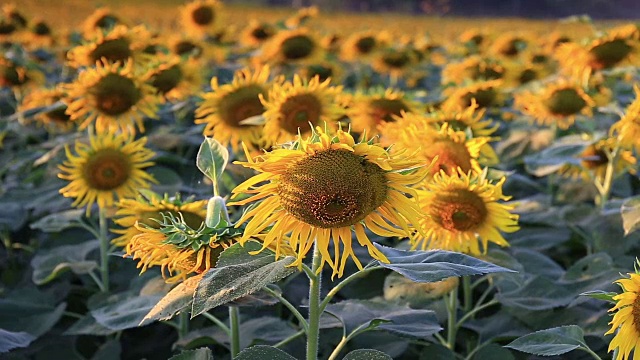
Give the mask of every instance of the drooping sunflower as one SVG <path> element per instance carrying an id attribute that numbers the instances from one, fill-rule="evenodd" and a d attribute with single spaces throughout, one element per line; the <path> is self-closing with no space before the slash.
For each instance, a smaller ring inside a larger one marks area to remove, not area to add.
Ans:
<path id="1" fill-rule="evenodd" d="M 123 24 L 122 20 L 109 8 L 105 7 L 102 7 L 97 9 L 85 19 L 82 25 L 84 37 L 88 39 L 94 37 L 98 33 L 102 33 L 103 31 L 107 31 L 120 24 Z"/>
<path id="2" fill-rule="evenodd" d="M 274 84 L 282 83 L 281 77 L 270 81 L 270 70 L 268 66 L 252 70 L 248 68 L 236 72 L 231 83 L 219 85 L 217 76 L 211 79 L 211 91 L 203 94 L 203 101 L 196 111 L 196 124 L 206 124 L 203 134 L 207 136 L 213 136 L 224 145 L 230 144 L 236 152 L 241 141 L 249 144 L 258 145 L 262 143 L 262 126 L 240 124 L 243 120 L 264 114 L 266 108 L 262 103 L 272 98 L 269 94 L 269 88 Z"/>
<path id="3" fill-rule="evenodd" d="M 452 83 L 457 84 L 461 84 L 467 81 L 489 80 L 500 79 L 504 77 L 505 73 L 505 69 L 501 62 L 497 60 L 476 55 L 465 58 L 462 62 L 451 63 L 445 66 L 442 71 L 442 83 L 445 84 Z"/>
<path id="4" fill-rule="evenodd" d="M 627 148 L 634 148 L 640 154 L 640 86 L 634 84 L 635 99 L 626 109 L 624 115 L 621 119 L 611 126 L 610 133 L 612 136 L 616 136 L 621 145 Z"/>
<path id="5" fill-rule="evenodd" d="M 298 28 L 293 30 L 284 30 L 277 33 L 266 42 L 264 44 L 262 48 L 262 54 L 255 60 L 264 63 L 283 65 L 281 64 L 314 63 L 323 59 L 323 50 L 318 39 L 312 31 L 306 28 Z"/>
<path id="6" fill-rule="evenodd" d="M 152 228 L 159 228 L 162 220 L 162 214 L 171 214 L 177 217 L 180 213 L 187 224 L 193 229 L 197 229 L 205 221 L 206 215 L 207 200 L 194 201 L 193 199 L 181 199 L 179 194 L 174 197 L 169 197 L 166 193 L 163 197 L 152 192 L 148 191 L 134 198 L 121 199 L 116 205 L 117 210 L 113 221 L 123 229 L 113 229 L 112 232 L 121 235 L 110 242 L 116 246 L 123 247 L 127 247 L 133 237 L 141 233 L 136 224 L 142 224 Z"/>
<path id="7" fill-rule="evenodd" d="M 149 63 L 150 71 L 148 83 L 153 86 L 163 99 L 176 100 L 180 100 L 196 92 L 202 86 L 202 78 L 197 60 L 193 59 L 182 59 L 176 55 L 170 54 L 159 54 Z"/>
<path id="8" fill-rule="evenodd" d="M 315 241 L 322 259 L 322 266 L 326 261 L 333 270 L 333 275 L 342 276 L 347 261 L 350 257 L 360 269 L 362 265 L 353 252 L 352 241 L 352 230 L 361 246 L 366 246 L 372 257 L 384 262 L 388 261 L 382 253 L 375 248 L 365 232 L 365 227 L 381 236 L 406 237 L 410 223 L 415 223 L 419 217 L 415 197 L 409 198 L 406 194 L 415 194 L 412 186 L 424 178 L 428 169 L 419 161 L 405 154 L 390 154 L 383 147 L 371 142 L 355 142 L 350 134 L 339 129 L 333 138 L 318 129 L 318 133 L 306 138 L 300 138 L 289 148 L 276 149 L 254 159 L 247 154 L 249 161 L 240 163 L 261 173 L 240 184 L 233 192 L 234 196 L 252 194 L 249 198 L 233 203 L 242 205 L 261 200 L 257 205 L 244 213 L 237 224 L 247 223 L 241 242 L 271 226 L 263 241 L 263 249 L 275 243 L 276 256 L 281 253 L 280 247 L 288 245 L 295 251 L 297 259 L 292 265 L 301 266 L 303 260 Z M 333 256 L 329 252 L 330 241 L 334 246 Z"/>
<path id="9" fill-rule="evenodd" d="M 64 197 L 76 198 L 72 206 L 81 207 L 87 206 L 87 214 L 92 206 L 96 202 L 100 208 L 113 206 L 115 200 L 135 196 L 140 189 L 148 188 L 151 182 L 155 182 L 153 176 L 147 173 L 143 169 L 152 165 L 151 159 L 155 154 L 145 147 L 146 141 L 145 137 L 135 140 L 128 134 L 103 133 L 98 135 L 90 134 L 89 144 L 77 140 L 74 147 L 75 156 L 68 146 L 66 150 L 67 160 L 59 167 L 62 172 L 58 176 L 62 179 L 71 181 L 59 191 Z"/>
<path id="10" fill-rule="evenodd" d="M 441 108 L 445 110 L 454 109 L 461 107 L 467 107 L 471 105 L 474 99 L 480 108 L 484 108 L 494 106 L 500 104 L 502 101 L 501 87 L 503 83 L 503 80 L 495 79 L 497 80 L 480 81 L 445 89 L 443 93 L 446 99 L 442 104 Z"/>
<path id="11" fill-rule="evenodd" d="M 557 47 L 555 55 L 564 72 L 582 81 L 596 71 L 607 69 L 622 65 L 632 65 L 637 66 L 640 62 L 640 30 L 634 25 L 630 24 L 612 29 L 605 34 L 584 45 L 576 43 L 564 43 Z"/>
<path id="12" fill-rule="evenodd" d="M 506 84 L 510 86 L 517 87 L 542 79 L 554 73 L 555 67 L 544 64 L 540 64 L 529 62 L 510 61 L 505 63 L 505 74 L 504 79 Z"/>
<path id="13" fill-rule="evenodd" d="M 608 154 L 611 154 L 616 144 L 617 139 L 613 138 L 605 138 L 594 142 L 586 146 L 582 152 L 577 157 L 579 162 L 575 164 L 567 164 L 560 169 L 560 173 L 565 176 L 573 178 L 581 178 L 586 182 L 590 182 L 594 180 L 603 181 L 606 173 L 607 166 L 610 161 Z M 635 166 L 637 162 L 631 150 L 620 149 L 619 153 L 613 168 L 613 174 L 614 178 L 619 176 L 627 172 L 635 173 Z"/>
<path id="14" fill-rule="evenodd" d="M 216 33 L 219 29 L 220 19 L 221 19 L 220 12 L 222 7 L 222 3 L 216 0 L 195 0 L 181 7 L 180 11 L 182 27 L 187 33 L 195 37 L 199 37 L 210 36 Z"/>
<path id="15" fill-rule="evenodd" d="M 520 109 L 524 113 L 533 117 L 539 125 L 545 125 L 557 124 L 560 129 L 566 129 L 573 125 L 577 116 L 581 114 L 586 115 L 591 115 L 593 107 L 596 105 L 593 99 L 578 85 L 574 82 L 562 78 L 561 80 L 547 84 L 547 86 L 536 92 L 526 91 L 515 95 L 515 107 Z"/>
<path id="16" fill-rule="evenodd" d="M 62 100 L 67 104 L 67 112 L 74 121 L 81 122 L 79 127 L 80 131 L 94 122 L 97 133 L 119 130 L 126 133 L 135 133 L 135 126 L 144 133 L 143 116 L 155 118 L 157 106 L 160 101 L 153 86 L 145 83 L 148 75 L 141 75 L 136 73 L 132 62 L 127 62 L 123 65 L 119 63 L 98 63 L 95 68 L 89 68 L 79 74 L 78 78 L 72 83 L 62 85 L 65 95 Z"/>
<path id="17" fill-rule="evenodd" d="M 278 31 L 276 27 L 271 24 L 266 22 L 262 22 L 252 19 L 246 27 L 242 31 L 239 38 L 239 41 L 242 45 L 250 47 L 256 47 L 260 46 L 274 35 Z"/>
<path id="18" fill-rule="evenodd" d="M 511 198 L 502 194 L 502 187 L 506 178 L 502 178 L 495 184 L 473 172 L 468 173 L 460 172 L 449 175 L 442 171 L 431 180 L 426 182 L 426 190 L 417 190 L 418 198 L 424 214 L 419 223 L 425 231 L 426 235 L 414 232 L 411 238 L 413 248 L 450 250 L 470 254 L 476 256 L 486 252 L 489 242 L 502 246 L 508 246 L 508 242 L 504 238 L 500 232 L 512 233 L 518 230 L 518 215 L 510 213 L 514 207 L 500 202 Z"/>
<path id="19" fill-rule="evenodd" d="M 378 49 L 389 44 L 391 37 L 389 33 L 383 32 L 364 31 L 364 32 L 355 33 L 348 37 L 342 42 L 340 55 L 343 60 L 348 61 L 360 60 L 361 61 L 369 57 Z"/>
<path id="20" fill-rule="evenodd" d="M 473 137 L 490 136 L 497 130 L 498 125 L 494 125 L 490 119 L 483 120 L 485 109 L 479 109 L 475 100 L 472 100 L 472 104 L 467 107 L 450 108 L 445 110 L 433 110 L 426 113 L 425 121 L 441 126 L 447 124 L 450 129 L 457 131 L 470 131 Z"/>
<path id="21" fill-rule="evenodd" d="M 611 352 L 617 349 L 621 360 L 625 360 L 630 359 L 631 350 L 634 352 L 633 359 L 636 360 L 640 355 L 638 348 L 640 344 L 640 329 L 638 325 L 640 322 L 640 274 L 636 273 L 628 273 L 629 277 L 620 279 L 616 281 L 622 289 L 622 293 L 614 296 L 613 299 L 617 303 L 608 311 L 615 312 L 612 320 L 609 324 L 612 328 L 604 334 L 606 335 L 615 334 L 609 345 L 608 351 Z"/>
<path id="22" fill-rule="evenodd" d="M 149 45 L 151 36 L 144 26 L 138 26 L 130 28 L 124 25 L 117 25 L 107 32 L 99 32 L 88 42 L 82 45 L 72 48 L 67 54 L 67 64 L 72 67 L 77 68 L 85 66 L 93 66 L 98 62 L 105 61 L 110 63 L 117 62 L 122 63 L 126 61 L 139 61 L 144 58 L 144 54 L 143 50 Z"/>
<path id="23" fill-rule="evenodd" d="M 44 126 L 49 131 L 55 132 L 60 131 L 69 131 L 74 127 L 74 123 L 66 112 L 66 106 L 61 106 L 47 111 L 43 111 L 34 116 L 34 119 Z M 60 89 L 48 89 L 42 88 L 30 92 L 24 99 L 20 107 L 19 111 L 25 111 L 43 107 L 49 107 L 59 102 L 62 97 L 62 93 Z"/>
<path id="24" fill-rule="evenodd" d="M 528 48 L 535 38 L 528 34 L 507 32 L 494 39 L 488 51 L 496 56 L 511 58 L 516 57 Z"/>
<path id="25" fill-rule="evenodd" d="M 325 126 L 329 129 L 336 129 L 338 120 L 343 116 L 345 112 L 338 99 L 342 90 L 342 86 L 330 86 L 330 80 L 320 81 L 317 76 L 307 81 L 296 74 L 292 82 L 277 83 L 273 85 L 268 94 L 268 98 L 260 95 L 261 101 L 265 108 L 264 116 L 265 122 L 263 135 L 267 145 L 273 145 L 294 140 L 298 134 L 307 135 L 317 126 Z"/>
<path id="26" fill-rule="evenodd" d="M 34 68 L 29 68 L 28 64 L 20 63 L 9 59 L 4 56 L 0 55 L 0 88 L 12 88 L 16 89 L 23 88 L 39 87 L 44 82 L 45 78 L 42 72 Z"/>
<path id="27" fill-rule="evenodd" d="M 420 109 L 420 104 L 406 96 L 404 92 L 392 88 L 388 88 L 383 91 L 375 90 L 368 93 L 356 93 L 349 102 L 347 110 L 347 115 L 351 121 L 351 127 L 354 132 L 366 132 L 367 136 L 372 136 L 379 133 L 378 127 L 385 123 L 394 122 L 396 116 L 400 116 L 404 112 L 418 112 Z"/>

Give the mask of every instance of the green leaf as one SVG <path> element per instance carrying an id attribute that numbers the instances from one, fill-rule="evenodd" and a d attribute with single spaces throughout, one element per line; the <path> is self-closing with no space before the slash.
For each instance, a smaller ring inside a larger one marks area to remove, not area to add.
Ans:
<path id="1" fill-rule="evenodd" d="M 289 266 L 296 260 L 291 255 L 279 260 L 274 260 L 273 255 L 260 253 L 250 258 L 244 263 L 236 264 L 229 264 L 229 261 L 223 261 L 222 254 L 216 268 L 208 271 L 198 285 L 194 296 L 191 316 L 194 317 L 210 309 L 259 290 L 264 286 L 275 282 L 298 270 Z M 243 255 L 238 258 L 244 258 L 248 255 L 248 251 Z M 251 251 L 251 247 L 247 246 L 247 250 Z"/>
<path id="2" fill-rule="evenodd" d="M 59 232 L 75 225 L 82 219 L 85 213 L 85 209 L 73 209 L 71 210 L 63 211 L 48 215 L 30 224 L 30 228 L 46 232 Z"/>
<path id="3" fill-rule="evenodd" d="M 440 281 L 447 278 L 457 276 L 476 275 L 503 272 L 515 272 L 509 269 L 480 260 L 464 254 L 442 250 L 422 251 L 405 251 L 391 248 L 376 244 L 374 245 L 387 257 L 390 262 L 389 264 L 380 262 L 381 266 L 395 271 L 416 282 L 433 282 Z"/>
<path id="4" fill-rule="evenodd" d="M 231 222 L 229 217 L 225 200 L 219 196 L 214 196 L 209 199 L 207 207 L 207 211 L 205 223 L 207 227 L 216 229 L 219 228 L 225 228 L 229 226 Z"/>
<path id="5" fill-rule="evenodd" d="M 599 290 L 593 290 L 595 291 L 590 291 L 584 292 L 579 295 L 584 296 L 585 296 L 600 300 L 607 301 L 615 304 L 617 302 L 612 298 L 617 295 L 619 294 L 615 292 L 607 292 Z"/>
<path id="6" fill-rule="evenodd" d="M 205 137 L 199 149 L 196 160 L 196 164 L 199 170 L 215 184 L 218 182 L 227 164 L 229 157 L 228 149 L 223 146 L 214 138 Z"/>
<path id="7" fill-rule="evenodd" d="M 21 289 L 8 294 L 8 296 L 0 299 L 0 328 L 13 332 L 25 332 L 37 337 L 41 336 L 52 328 L 61 318 L 66 308 L 66 303 L 55 304 L 51 294 L 34 289 Z"/>
<path id="8" fill-rule="evenodd" d="M 217 267 L 223 267 L 235 265 L 241 265 L 260 258 L 275 258 L 275 253 L 268 249 L 261 250 L 262 248 L 262 244 L 256 241 L 247 241 L 244 245 L 237 243 L 226 249 L 221 253 L 217 263 Z M 250 253 L 260 251 L 260 252 L 253 255 Z"/>
<path id="9" fill-rule="evenodd" d="M 622 205 L 620 210 L 621 212 L 622 219 L 624 231 L 625 236 L 634 231 L 640 228 L 640 196 L 636 196 L 626 200 Z"/>
<path id="10" fill-rule="evenodd" d="M 145 316 L 162 297 L 158 295 L 139 296 L 136 292 L 127 292 L 110 296 L 91 309 L 91 314 L 99 324 L 116 331 L 137 327 Z"/>
<path id="11" fill-rule="evenodd" d="M 121 359 L 122 348 L 119 340 L 113 339 L 103 344 L 96 352 L 90 360 L 117 360 Z"/>
<path id="12" fill-rule="evenodd" d="M 99 266 L 95 260 L 87 260 L 87 256 L 94 250 L 98 249 L 100 244 L 99 240 L 92 240 L 76 245 L 67 245 L 58 247 L 51 249 L 45 249 L 41 251 L 32 259 L 31 264 L 33 269 L 32 280 L 37 285 L 43 285 L 53 280 L 66 270 L 70 270 L 79 275 L 88 273 Z"/>
<path id="13" fill-rule="evenodd" d="M 16 231 L 22 228 L 23 225 L 27 222 L 28 216 L 28 212 L 23 205 L 23 204 L 15 202 L 3 202 L 0 208 L 0 230 L 7 229 L 11 231 Z"/>
<path id="14" fill-rule="evenodd" d="M 112 334 L 116 332 L 116 331 L 110 329 L 103 325 L 99 324 L 93 316 L 89 313 L 83 317 L 76 322 L 63 333 L 65 335 L 89 335 L 104 336 Z"/>
<path id="15" fill-rule="evenodd" d="M 566 136 L 555 141 L 552 145 L 534 154 L 524 158 L 525 166 L 527 172 L 535 176 L 542 177 L 555 172 L 567 164 L 579 164 L 580 160 L 576 156 L 582 152 L 587 144 L 587 142 L 576 135 L 577 136 Z"/>
<path id="16" fill-rule="evenodd" d="M 144 326 L 156 320 L 167 320 L 171 318 L 179 312 L 185 309 L 190 309 L 196 289 L 204 274 L 199 274 L 199 275 L 191 277 L 179 284 L 167 294 L 147 313 L 138 326 Z"/>
<path id="17" fill-rule="evenodd" d="M 160 193 L 169 193 L 171 194 L 180 192 L 183 182 L 179 174 L 170 168 L 156 165 L 147 169 L 146 168 L 146 172 L 153 176 L 157 180 L 158 184 L 153 184 L 152 187 L 153 191 Z"/>
<path id="18" fill-rule="evenodd" d="M 569 325 L 538 331 L 518 338 L 509 344 L 505 346 L 519 351 L 542 356 L 555 356 L 563 354 L 579 348 L 588 349 L 584 341 L 584 335 L 583 331 L 579 326 L 573 325 Z"/>
<path id="19" fill-rule="evenodd" d="M 345 356 L 342 360 L 392 360 L 392 357 L 380 351 L 372 349 L 359 349 L 352 351 Z"/>
<path id="20" fill-rule="evenodd" d="M 171 357 L 169 360 L 213 360 L 213 355 L 210 349 L 206 348 L 198 348 L 200 349 L 188 350 L 183 351 L 179 354 Z"/>
<path id="21" fill-rule="evenodd" d="M 544 310 L 569 305 L 575 298 L 575 294 L 565 285 L 559 284 L 542 276 L 532 276 L 523 283 L 517 288 L 498 293 L 495 297 L 502 304 L 508 306 L 522 308 L 529 310 Z"/>
<path id="22" fill-rule="evenodd" d="M 0 329 L 0 353 L 4 353 L 16 348 L 20 348 L 27 347 L 36 337 L 28 333 L 24 332 L 13 332 Z"/>
<path id="23" fill-rule="evenodd" d="M 485 346 L 481 349 L 474 355 L 473 360 L 483 360 L 487 359 L 496 360 L 514 360 L 515 358 L 511 352 L 497 344 L 490 344 Z"/>
<path id="24" fill-rule="evenodd" d="M 256 345 L 240 352 L 233 360 L 295 360 L 295 358 L 283 351 L 274 347 L 265 345 Z"/>
<path id="25" fill-rule="evenodd" d="M 290 323 L 277 317 L 267 316 L 254 318 L 244 321 L 240 324 L 241 341 L 240 346 L 241 349 L 246 348 L 257 342 L 264 344 L 274 344 L 289 337 L 297 331 L 292 327 Z"/>

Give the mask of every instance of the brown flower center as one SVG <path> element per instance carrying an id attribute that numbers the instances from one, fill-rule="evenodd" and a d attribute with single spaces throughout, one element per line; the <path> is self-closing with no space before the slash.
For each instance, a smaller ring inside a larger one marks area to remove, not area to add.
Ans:
<path id="1" fill-rule="evenodd" d="M 471 69 L 471 78 L 475 80 L 489 80 L 500 79 L 503 75 L 503 71 L 499 68 L 494 66 L 486 65 L 476 65 Z"/>
<path id="2" fill-rule="evenodd" d="M 547 108 L 554 114 L 564 116 L 568 116 L 576 114 L 582 110 L 587 104 L 586 102 L 575 89 L 571 88 L 556 90 L 546 101 Z"/>
<path id="3" fill-rule="evenodd" d="M 119 39 L 108 40 L 98 45 L 89 55 L 90 58 L 93 63 L 103 58 L 110 62 L 123 62 L 132 56 L 132 52 L 130 48 L 130 43 L 128 39 L 124 38 L 117 38 Z"/>
<path id="4" fill-rule="evenodd" d="M 0 87 L 5 87 L 18 86 L 24 84 L 28 79 L 24 71 L 20 71 L 15 65 L 0 65 Z"/>
<path id="5" fill-rule="evenodd" d="M 251 32 L 251 36 L 255 39 L 260 40 L 258 41 L 263 41 L 269 38 L 273 35 L 273 30 L 269 27 L 265 25 L 260 25 L 252 30 Z"/>
<path id="6" fill-rule="evenodd" d="M 518 82 L 521 84 L 525 84 L 536 79 L 538 75 L 536 71 L 532 69 L 525 69 L 519 74 L 518 78 Z"/>
<path id="7" fill-rule="evenodd" d="M 315 96 L 311 94 L 302 94 L 289 97 L 281 106 L 280 113 L 282 114 L 281 127 L 282 129 L 291 134 L 298 134 L 298 130 L 302 134 L 308 133 L 311 129 L 309 122 L 314 127 L 320 123 L 320 117 L 322 113 L 322 105 L 319 99 Z"/>
<path id="8" fill-rule="evenodd" d="M 83 169 L 83 176 L 89 187 L 96 190 L 103 191 L 108 191 L 113 190 L 124 184 L 129 179 L 132 170 L 128 156 L 117 149 L 103 149 L 98 151 L 89 158 Z"/>
<path id="9" fill-rule="evenodd" d="M 16 31 L 16 27 L 13 23 L 7 22 L 3 20 L 0 20 L 0 35 L 8 35 Z"/>
<path id="10" fill-rule="evenodd" d="M 281 203 L 284 209 L 298 220 L 316 227 L 325 228 L 336 228 L 354 225 L 363 219 L 383 204 L 386 199 L 388 188 L 385 173 L 380 167 L 362 157 L 345 150 L 325 150 L 310 156 L 292 165 L 282 174 L 278 188 Z"/>
<path id="11" fill-rule="evenodd" d="M 475 230 L 486 220 L 488 213 L 487 208 L 482 198 L 473 192 L 466 189 L 454 189 L 437 195 L 434 200 L 429 211 L 430 216 L 441 226 L 445 229 L 453 232 L 457 231 L 461 232 Z"/>
<path id="12" fill-rule="evenodd" d="M 624 39 L 616 39 L 596 46 L 589 51 L 593 58 L 592 66 L 597 69 L 603 69 L 612 67 L 621 61 L 631 52 L 632 48 Z"/>
<path id="13" fill-rule="evenodd" d="M 468 93 L 462 96 L 460 105 L 464 107 L 468 107 L 472 105 L 472 100 L 475 99 L 477 104 L 480 108 L 488 107 L 493 103 L 497 96 L 495 89 L 491 88 L 486 89 L 479 89 Z"/>
<path id="14" fill-rule="evenodd" d="M 409 55 L 406 51 L 397 51 L 393 50 L 385 52 L 382 56 L 382 60 L 386 66 L 396 69 L 401 69 L 410 63 L 411 59 Z"/>
<path id="15" fill-rule="evenodd" d="M 132 80 L 126 77 L 116 74 L 111 73 L 102 78 L 90 91 L 95 99 L 97 109 L 101 112 L 111 116 L 116 116 L 124 114 L 128 111 L 141 99 L 142 95 L 140 91 Z"/>
<path id="16" fill-rule="evenodd" d="M 189 41 L 185 40 L 184 41 L 180 41 L 174 45 L 173 50 L 174 53 L 181 56 L 186 55 L 191 55 L 197 58 L 202 52 L 202 48 L 199 46 Z"/>
<path id="17" fill-rule="evenodd" d="M 161 94 L 165 94 L 175 88 L 179 84 L 183 77 L 183 73 L 179 65 L 174 65 L 152 76 L 151 83 Z"/>
<path id="18" fill-rule="evenodd" d="M 288 60 L 295 60 L 302 59 L 308 57 L 312 53 L 316 46 L 316 45 L 312 39 L 305 35 L 297 35 L 286 39 L 282 43 L 281 47 L 284 58 Z"/>
<path id="19" fill-rule="evenodd" d="M 333 70 L 331 67 L 322 65 L 311 65 L 306 68 L 307 74 L 307 78 L 311 79 L 312 78 L 316 76 L 318 76 L 320 81 L 322 82 L 333 76 Z"/>
<path id="20" fill-rule="evenodd" d="M 637 292 L 632 305 L 632 314 L 633 324 L 635 328 L 636 332 L 640 333 L 640 296 Z"/>
<path id="21" fill-rule="evenodd" d="M 375 120 L 376 124 L 391 122 L 395 122 L 394 116 L 400 116 L 402 111 L 408 111 L 410 110 L 406 103 L 400 99 L 376 99 L 371 101 L 370 105 L 371 107 L 371 115 Z"/>
<path id="22" fill-rule="evenodd" d="M 204 26 L 210 24 L 214 19 L 214 13 L 213 9 L 209 6 L 200 6 L 192 11 L 191 16 L 193 21 L 200 26 Z"/>
<path id="23" fill-rule="evenodd" d="M 442 170 L 451 175 L 456 174 L 457 168 L 460 167 L 463 172 L 467 173 L 471 168 L 471 156 L 467 148 L 464 143 L 457 143 L 449 139 L 436 139 L 432 144 L 425 144 L 425 148 L 423 152 L 429 161 L 438 156 L 438 158 L 431 169 L 431 173 L 435 175 Z"/>
<path id="24" fill-rule="evenodd" d="M 49 26 L 45 23 L 41 21 L 35 24 L 32 28 L 32 32 L 37 35 L 43 36 L 51 34 L 51 30 Z"/>
<path id="25" fill-rule="evenodd" d="M 367 54 L 372 51 L 376 44 L 376 41 L 374 37 L 370 36 L 366 36 L 357 40 L 355 46 L 357 50 L 360 54 Z"/>
<path id="26" fill-rule="evenodd" d="M 117 24 L 121 22 L 120 21 L 116 16 L 110 14 L 106 14 L 97 20 L 94 27 L 102 29 L 107 29 L 111 28 Z"/>
<path id="27" fill-rule="evenodd" d="M 608 159 L 606 153 L 602 149 L 598 149 L 595 145 L 590 145 L 582 152 L 580 156 L 581 160 L 581 164 L 584 168 L 593 170 L 603 166 L 608 163 Z"/>
<path id="28" fill-rule="evenodd" d="M 526 41 L 523 40 L 519 38 L 515 38 L 510 41 L 501 49 L 499 51 L 501 54 L 506 56 L 511 57 L 518 55 L 527 45 Z"/>
<path id="29" fill-rule="evenodd" d="M 255 85 L 248 85 L 239 88 L 228 94 L 220 100 L 220 106 L 219 113 L 226 125 L 239 128 L 244 126 L 239 124 L 241 121 L 254 116 L 261 115 L 264 111 L 264 107 L 260 101 L 259 96 L 261 94 L 266 95 L 266 91 L 261 86 Z"/>

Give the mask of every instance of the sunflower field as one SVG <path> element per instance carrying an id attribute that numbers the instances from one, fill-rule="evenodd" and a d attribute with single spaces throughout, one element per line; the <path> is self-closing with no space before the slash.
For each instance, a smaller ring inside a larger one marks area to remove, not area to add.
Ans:
<path id="1" fill-rule="evenodd" d="M 0 7 L 0 359 L 134 359 L 381 360 L 640 359 L 640 186 L 637 157 L 640 149 L 640 25 L 626 22 L 594 22 L 586 16 L 554 21 L 334 13 L 312 7 L 270 9 L 225 4 L 219 0 L 139 2 L 115 1 L 107 8 L 85 1 L 27 0 Z"/>

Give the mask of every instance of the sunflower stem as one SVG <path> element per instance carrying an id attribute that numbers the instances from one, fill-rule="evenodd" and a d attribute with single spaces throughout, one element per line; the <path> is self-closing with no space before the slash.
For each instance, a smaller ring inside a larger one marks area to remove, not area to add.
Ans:
<path id="1" fill-rule="evenodd" d="M 330 290 L 322 302 L 320 307 L 320 311 L 323 312 L 333 297 L 345 286 L 353 281 L 366 275 L 370 272 L 376 270 L 383 268 L 380 266 L 373 266 L 371 267 L 366 267 L 362 270 L 358 271 L 351 275 L 346 278 Z"/>
<path id="2" fill-rule="evenodd" d="M 239 317 L 239 310 L 237 306 L 229 306 L 229 318 L 231 338 L 231 357 L 234 358 L 237 356 L 240 351 L 240 340 Z"/>
<path id="3" fill-rule="evenodd" d="M 589 348 L 587 347 L 583 348 L 583 350 L 590 354 L 593 358 L 598 360 L 602 360 L 602 358 Z M 614 356 L 611 358 L 614 360 L 616 360 L 616 355 L 614 352 Z"/>
<path id="4" fill-rule="evenodd" d="M 309 292 L 309 313 L 307 337 L 307 360 L 317 360 L 319 337 L 319 322 L 321 313 L 320 302 L 321 276 L 318 272 L 321 262 L 321 258 L 318 247 L 317 241 L 315 241 L 314 246 L 312 262 L 311 274 L 308 274 L 310 287 Z"/>
<path id="5" fill-rule="evenodd" d="M 448 294 L 448 298 L 446 300 L 447 304 L 446 305 L 448 314 L 447 337 L 447 346 L 450 350 L 455 351 L 455 345 L 458 326 L 457 325 L 457 318 L 458 296 L 458 287 L 454 287 L 454 289 Z"/>
<path id="6" fill-rule="evenodd" d="M 106 213 L 106 209 L 102 207 L 99 207 L 99 225 L 100 257 L 100 265 L 102 285 L 101 291 L 105 292 L 109 292 L 109 263 L 108 265 L 109 257 L 109 241 L 107 233 L 108 229 L 107 218 Z"/>
<path id="7" fill-rule="evenodd" d="M 467 314 L 472 308 L 472 289 L 470 276 L 463 276 L 462 278 L 463 290 L 463 305 L 464 313 Z"/>
<path id="8" fill-rule="evenodd" d="M 272 296 L 279 300 L 281 304 L 283 304 L 286 308 L 290 310 L 294 316 L 298 319 L 300 325 L 303 329 L 305 333 L 308 329 L 308 325 L 306 320 L 300 312 L 296 309 L 294 305 L 287 300 L 282 295 L 266 286 L 261 289 L 268 293 Z"/>
<path id="9" fill-rule="evenodd" d="M 601 186 L 596 186 L 599 192 L 599 195 L 597 199 L 597 204 L 600 209 L 604 209 L 609 198 L 613 181 L 615 169 L 615 166 L 618 160 L 619 146 L 615 146 L 617 147 L 611 152 L 606 153 L 608 160 L 603 181 L 602 180 Z"/>
<path id="10" fill-rule="evenodd" d="M 184 311 L 179 313 L 178 322 L 178 333 L 179 339 L 183 339 L 185 337 L 189 330 L 189 317 L 188 312 Z"/>

